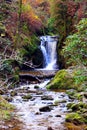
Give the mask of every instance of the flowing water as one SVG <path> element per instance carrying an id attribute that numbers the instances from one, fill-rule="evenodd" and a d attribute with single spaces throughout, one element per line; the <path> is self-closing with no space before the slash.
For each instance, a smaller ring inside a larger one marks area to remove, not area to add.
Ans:
<path id="1" fill-rule="evenodd" d="M 32 82 L 32 84 L 27 81 L 25 82 L 27 83 L 23 83 L 18 87 L 8 91 L 10 91 L 10 93 L 17 93 L 11 98 L 13 99 L 11 103 L 16 107 L 16 112 L 17 118 L 21 123 L 21 128 L 17 127 L 13 129 L 12 128 L 8 130 L 66 130 L 66 128 L 64 124 L 65 118 L 66 112 L 67 114 L 67 110 L 66 106 L 68 102 L 72 102 L 71 101 L 65 93 L 64 91 L 59 91 L 61 92 L 55 91 L 50 91 L 46 90 L 46 86 L 49 82 L 51 79 L 48 78 L 48 77 L 52 76 L 54 72 L 53 71 L 56 70 L 55 72 L 57 71 L 58 67 L 57 62 L 57 54 L 56 50 L 57 46 L 57 37 L 45 36 L 43 36 L 39 39 L 41 39 L 41 44 L 40 46 L 44 57 L 43 66 L 43 70 L 42 74 L 40 69 L 38 74 L 37 70 L 30 72 L 26 72 L 21 74 L 23 77 L 23 74 L 28 76 L 33 75 L 38 78 L 44 77 L 46 78 L 40 79 L 42 83 L 35 83 L 35 81 Z M 47 78 L 49 79 L 45 79 Z M 19 124 L 18 122 L 17 124 Z M 27 79 L 28 81 L 28 78 Z"/>
<path id="2" fill-rule="evenodd" d="M 20 88 L 16 88 L 15 91 L 19 92 L 18 93 L 13 99 L 12 104 L 16 106 L 17 112 L 18 117 L 19 115 L 19 119 L 22 123 L 23 121 L 23 125 L 21 130 L 48 130 L 49 126 L 50 127 L 54 130 L 63 130 L 65 129 L 64 124 L 65 116 L 67 111 L 66 106 L 67 103 L 65 102 L 69 102 L 68 96 L 63 92 L 57 92 L 47 91 L 45 87 L 49 80 L 47 80 L 42 83 L 38 84 L 33 84 L 21 85 Z M 33 97 L 30 99 L 23 99 L 23 95 L 24 96 L 28 94 L 29 94 Z M 39 88 L 37 89 L 35 89 L 35 86 L 39 86 Z M 41 108 L 45 108 L 45 110 L 41 110 Z M 64 103 L 61 103 L 62 101 Z M 59 101 L 60 103 L 58 103 Z"/>
<path id="3" fill-rule="evenodd" d="M 19 119 L 23 124 L 21 130 L 65 130 L 64 122 L 66 113 L 67 112 L 66 105 L 69 100 L 68 96 L 64 93 L 66 92 L 47 91 L 46 88 L 47 83 L 49 83 L 50 79 L 43 79 L 41 83 L 39 83 L 29 84 L 28 82 L 24 84 L 20 85 L 20 87 L 13 89 L 18 93 L 13 98 L 12 104 L 16 106 L 17 111 L 16 114 L 18 115 Z M 40 74 L 39 74 L 36 72 L 37 70 L 30 72 L 31 76 L 32 74 L 36 76 L 44 75 L 46 77 L 50 77 L 51 74 L 56 72 L 58 68 L 57 61 L 57 50 L 56 52 L 57 44 L 57 37 L 45 36 L 43 36 L 39 39 L 41 39 L 41 45 L 40 45 L 43 55 L 44 59 L 43 64 L 42 74 L 41 74 L 40 70 L 38 70 Z M 30 94 L 31 98 L 29 99 L 28 97 L 27 99 L 23 98 L 25 96 L 29 96 Z M 25 74 L 26 75 L 30 74 L 29 73 Z M 54 71 L 55 69 L 56 71 Z M 12 89 L 11 91 L 13 91 Z"/>
<path id="4" fill-rule="evenodd" d="M 63 130 L 65 129 L 64 124 L 65 116 L 67 109 L 66 110 L 66 105 L 69 100 L 67 96 L 64 92 L 59 92 L 47 91 L 46 88 L 47 83 L 51 80 L 50 79 L 46 79 L 41 82 L 42 83 L 36 84 L 23 84 L 18 88 L 15 89 L 16 92 L 17 90 L 17 94 L 18 95 L 14 96 L 12 103 L 13 104 L 16 106 L 17 112 L 18 117 L 19 115 L 19 120 L 23 122 L 22 130 L 49 130 L 49 128 L 55 130 Z M 53 73 L 55 73 L 54 70 L 58 69 L 57 60 L 57 50 L 56 52 L 57 45 L 57 41 L 58 41 L 57 37 L 45 36 L 43 36 L 39 39 L 41 39 L 41 43 L 40 47 L 43 54 L 44 59 L 43 63 L 43 67 L 42 72 L 43 70 L 43 76 L 45 72 L 45 76 L 49 75 L 48 77 Z M 27 95 L 31 95 L 32 98 L 30 99 L 24 99 L 23 97 Z M 34 75 L 34 71 L 29 73 Z M 38 88 L 35 88 L 35 86 L 38 86 Z M 37 73 L 35 71 L 35 73 L 36 75 Z M 62 101 L 64 103 L 61 103 Z M 36 71 L 38 70 L 34 70 Z M 60 103 L 58 103 L 59 101 Z"/>
<path id="5" fill-rule="evenodd" d="M 58 40 L 57 36 L 52 37 L 54 36 L 42 36 L 41 38 L 40 36 L 41 42 L 41 43 L 40 47 L 43 54 L 44 59 L 43 64 L 43 68 L 47 70 L 53 70 L 58 68 L 57 61 L 57 53 L 56 48 L 57 50 L 57 44 Z"/>

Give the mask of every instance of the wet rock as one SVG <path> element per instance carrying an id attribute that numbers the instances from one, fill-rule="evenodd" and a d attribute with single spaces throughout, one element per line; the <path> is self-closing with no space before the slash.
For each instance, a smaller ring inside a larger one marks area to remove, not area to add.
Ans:
<path id="1" fill-rule="evenodd" d="M 75 104 L 77 103 L 71 103 L 67 104 L 67 108 L 70 109 L 72 109 L 73 113 L 75 111 L 80 111 L 84 109 L 87 109 L 87 104 L 86 104 L 82 102 L 78 102 L 80 103 Z"/>
<path id="2" fill-rule="evenodd" d="M 59 103 L 66 103 L 68 101 L 64 100 L 60 100 L 60 101 L 57 102 Z"/>
<path id="3" fill-rule="evenodd" d="M 5 100 L 9 101 L 7 102 L 12 102 L 12 100 L 13 100 L 11 96 L 5 96 L 5 98 L 4 96 Z"/>
<path id="4" fill-rule="evenodd" d="M 59 104 L 58 100 L 55 100 L 54 103 L 55 106 L 58 106 Z"/>
<path id="5" fill-rule="evenodd" d="M 49 102 L 46 104 L 53 105 L 53 103 L 51 102 Z"/>
<path id="6" fill-rule="evenodd" d="M 37 95 L 37 91 L 35 90 L 28 90 L 27 93 L 36 93 Z"/>
<path id="7" fill-rule="evenodd" d="M 39 89 L 39 86 L 34 86 L 34 89 Z"/>
<path id="8" fill-rule="evenodd" d="M 46 102 L 42 102 L 44 104 L 48 104 Z"/>
<path id="9" fill-rule="evenodd" d="M 52 108 L 51 106 L 46 106 L 42 107 L 38 110 L 41 112 L 49 112 L 53 109 Z"/>
<path id="10" fill-rule="evenodd" d="M 47 130 L 53 130 L 53 128 L 52 127 L 48 127 Z"/>
<path id="11" fill-rule="evenodd" d="M 70 99 L 75 99 L 76 98 L 75 95 L 77 92 L 77 91 L 73 89 L 70 89 L 65 92 L 68 94 L 68 95 Z"/>
<path id="12" fill-rule="evenodd" d="M 65 94 L 61 94 L 61 97 L 65 97 Z"/>
<path id="13" fill-rule="evenodd" d="M 65 104 L 61 104 L 60 107 L 63 108 L 65 107 Z"/>
<path id="14" fill-rule="evenodd" d="M 10 95 L 12 96 L 16 96 L 17 94 L 17 92 L 15 91 L 11 91 Z"/>
<path id="15" fill-rule="evenodd" d="M 67 114 L 66 118 L 66 122 L 71 122 L 75 124 L 75 125 L 79 125 L 84 123 L 84 119 L 83 116 L 77 113 L 69 113 L 71 114 Z"/>
<path id="16" fill-rule="evenodd" d="M 33 98 L 29 101 L 34 101 L 36 99 L 34 98 Z"/>
<path id="17" fill-rule="evenodd" d="M 41 115 L 41 113 L 40 112 L 36 112 L 35 115 Z"/>
<path id="18" fill-rule="evenodd" d="M 61 115 L 57 115 L 54 117 L 61 117 Z"/>
<path id="19" fill-rule="evenodd" d="M 41 100 L 54 100 L 52 96 L 47 96 L 45 95 L 41 97 Z"/>
<path id="20" fill-rule="evenodd" d="M 43 93 L 42 91 L 39 91 L 35 94 L 40 95 L 44 94 Z"/>
<path id="21" fill-rule="evenodd" d="M 24 95 L 22 98 L 25 100 L 28 100 L 32 98 L 32 97 L 29 93 L 28 95 Z"/>
<path id="22" fill-rule="evenodd" d="M 50 118 L 54 116 L 50 115 L 49 115 Z"/>

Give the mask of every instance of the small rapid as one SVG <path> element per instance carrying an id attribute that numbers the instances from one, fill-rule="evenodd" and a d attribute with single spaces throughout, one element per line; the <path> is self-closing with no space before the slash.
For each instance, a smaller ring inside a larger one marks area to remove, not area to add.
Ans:
<path id="1" fill-rule="evenodd" d="M 16 91 L 19 93 L 15 96 L 14 97 L 12 103 L 15 107 L 16 105 L 16 113 L 18 117 L 19 115 L 19 119 L 22 123 L 23 122 L 21 130 L 48 130 L 49 127 L 52 127 L 53 130 L 64 130 L 65 128 L 63 122 L 64 124 L 65 117 L 67 110 L 66 105 L 67 103 L 63 101 L 69 101 L 69 99 L 67 95 L 63 92 L 49 91 L 47 91 L 45 87 L 50 80 L 45 80 L 44 82 L 37 84 L 29 84 L 25 85 L 25 84 L 20 86 L 20 88 L 16 88 L 15 91 Z M 30 99 L 26 99 L 22 98 L 26 95 L 30 95 L 33 97 Z M 40 87 L 36 89 L 35 86 L 36 86 Z M 57 104 L 58 102 L 58 106 Z"/>

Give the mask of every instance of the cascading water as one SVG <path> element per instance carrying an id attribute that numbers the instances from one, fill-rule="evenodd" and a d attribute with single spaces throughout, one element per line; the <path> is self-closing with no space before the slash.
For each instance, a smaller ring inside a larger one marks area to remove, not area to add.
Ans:
<path id="1" fill-rule="evenodd" d="M 57 36 L 42 36 L 41 38 L 40 36 L 41 42 L 41 43 L 40 47 L 43 54 L 44 59 L 43 64 L 43 68 L 47 70 L 52 70 L 57 69 L 57 51 L 56 50 L 58 38 Z"/>

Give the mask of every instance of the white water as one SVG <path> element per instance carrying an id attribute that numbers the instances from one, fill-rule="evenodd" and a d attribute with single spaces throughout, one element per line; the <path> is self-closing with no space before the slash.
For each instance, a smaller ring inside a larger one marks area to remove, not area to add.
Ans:
<path id="1" fill-rule="evenodd" d="M 57 68 L 57 51 L 56 50 L 57 46 L 57 42 L 58 40 L 56 36 L 43 36 L 39 39 L 41 39 L 41 43 L 40 47 L 43 54 L 44 59 L 43 64 L 43 69 L 50 70 L 58 69 Z"/>
<path id="2" fill-rule="evenodd" d="M 12 104 L 15 106 L 16 106 L 17 112 L 16 114 L 18 115 L 20 121 L 23 122 L 22 127 L 22 129 L 20 130 L 47 130 L 48 126 L 50 126 L 55 130 L 64 130 L 64 125 L 62 124 L 65 120 L 65 112 L 67 111 L 66 104 L 66 103 L 61 104 L 61 102 L 58 106 L 54 106 L 52 110 L 49 112 L 40 112 L 39 109 L 40 108 L 47 106 L 49 106 L 51 104 L 55 104 L 56 101 L 60 101 L 64 100 L 64 99 L 68 101 L 68 96 L 63 92 L 57 92 L 47 91 L 45 87 L 49 81 L 50 80 L 47 80 L 42 83 L 38 84 L 32 84 L 19 86 L 21 87 L 19 88 L 14 89 L 18 92 L 18 95 L 16 96 L 14 96 Z M 42 94 L 37 95 L 37 93 L 31 93 L 32 97 L 36 99 L 33 100 L 29 99 L 31 100 L 25 101 L 23 100 L 22 96 L 27 94 L 29 93 L 21 93 L 20 89 L 21 90 L 26 90 L 24 89 L 29 88 L 29 90 L 36 91 L 40 92 L 41 90 Z M 41 100 L 41 96 L 42 97 L 45 95 L 52 96 L 53 98 L 53 100 Z M 38 90 L 35 90 L 34 87 L 35 85 L 36 87 L 36 85 L 40 87 Z M 56 115 L 59 115 L 57 114 L 61 115 L 60 117 L 56 117 Z"/>

